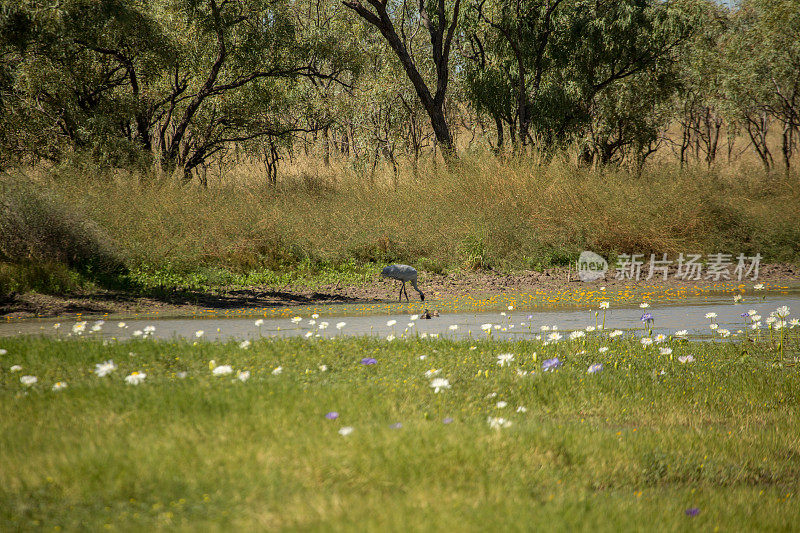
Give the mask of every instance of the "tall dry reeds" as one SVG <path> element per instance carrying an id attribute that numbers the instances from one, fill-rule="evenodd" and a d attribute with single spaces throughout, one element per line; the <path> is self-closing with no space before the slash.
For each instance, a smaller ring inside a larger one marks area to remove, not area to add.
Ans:
<path id="1" fill-rule="evenodd" d="M 640 175 L 617 169 L 584 169 L 563 161 L 535 166 L 524 160 L 500 160 L 488 154 L 466 155 L 455 168 L 429 164 L 401 168 L 397 175 L 384 168 L 373 176 L 341 162 L 328 168 L 311 161 L 292 166 L 275 189 L 269 187 L 254 164 L 229 169 L 222 179 L 211 179 L 209 189 L 155 181 L 129 174 L 107 175 L 100 179 L 72 179 L 60 172 L 57 194 L 72 207 L 98 223 L 122 246 L 132 263 L 189 271 L 200 266 L 217 266 L 239 271 L 288 268 L 300 262 L 331 261 L 407 261 L 434 270 L 451 267 L 535 268 L 568 261 L 584 248 L 603 253 L 759 252 L 767 259 L 794 260 L 800 255 L 800 191 L 795 177 L 767 176 L 755 170 L 685 170 L 666 164 L 650 167 Z M 37 181 L 48 184 L 48 172 L 39 171 Z"/>

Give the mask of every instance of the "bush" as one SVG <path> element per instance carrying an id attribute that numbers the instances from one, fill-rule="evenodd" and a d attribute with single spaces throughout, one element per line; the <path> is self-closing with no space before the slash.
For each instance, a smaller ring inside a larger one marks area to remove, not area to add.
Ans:
<path id="1" fill-rule="evenodd" d="M 0 178 L 0 261 L 20 267 L 13 270 L 19 274 L 25 272 L 32 273 L 31 265 L 41 265 L 42 271 L 59 272 L 57 278 L 63 278 L 65 270 L 53 265 L 62 265 L 79 273 L 86 278 L 104 285 L 113 284 L 125 270 L 124 263 L 112 240 L 97 224 L 60 204 L 52 194 L 41 190 L 30 180 L 2 174 Z M 66 290 L 74 284 L 58 282 L 53 286 Z M 33 283 L 38 287 L 51 286 L 46 283 Z M 20 281 L 21 287 L 29 283 Z M 32 275 L 36 280 L 42 276 Z M 7 276 L 11 269 L 6 268 Z"/>

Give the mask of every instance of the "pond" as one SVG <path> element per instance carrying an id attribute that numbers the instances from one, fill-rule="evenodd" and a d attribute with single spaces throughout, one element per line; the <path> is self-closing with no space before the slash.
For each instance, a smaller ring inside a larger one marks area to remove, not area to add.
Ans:
<path id="1" fill-rule="evenodd" d="M 450 339 L 485 338 L 490 327 L 493 339 L 531 340 L 543 334 L 542 327 L 556 328 L 562 333 L 603 325 L 603 310 L 587 307 L 583 309 L 550 309 L 538 307 L 532 310 L 517 309 L 501 312 L 470 313 L 466 312 L 444 313 L 440 316 L 427 320 L 407 314 L 393 314 L 358 316 L 319 316 L 315 318 L 305 313 L 296 323 L 289 318 L 269 318 L 259 319 L 253 318 L 187 318 L 137 319 L 100 323 L 88 321 L 81 335 L 125 340 L 139 336 L 148 329 L 147 335 L 161 339 L 183 338 L 196 340 L 198 331 L 203 331 L 201 338 L 206 341 L 242 340 L 263 337 L 294 337 L 329 338 L 342 335 L 386 337 L 418 336 L 437 336 Z M 732 333 L 748 329 L 749 319 L 740 315 L 754 309 L 765 320 L 778 306 L 788 306 L 796 312 L 800 309 L 800 290 L 793 289 L 783 294 L 767 294 L 746 297 L 739 303 L 734 303 L 730 295 L 685 299 L 679 303 L 658 303 L 644 309 L 637 307 L 612 307 L 605 312 L 605 330 L 643 330 L 642 315 L 646 312 L 653 316 L 653 333 L 670 334 L 685 329 L 690 336 L 702 338 L 714 333 L 708 328 L 712 320 L 705 317 L 706 313 L 716 313 L 715 323 Z M 28 320 L 0 324 L 0 336 L 27 335 L 72 335 L 75 322 L 62 320 L 58 328 L 56 320 Z"/>

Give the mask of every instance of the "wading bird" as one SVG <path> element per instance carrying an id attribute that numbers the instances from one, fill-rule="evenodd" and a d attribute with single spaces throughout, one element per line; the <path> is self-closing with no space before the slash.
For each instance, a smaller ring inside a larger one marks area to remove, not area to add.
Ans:
<path id="1" fill-rule="evenodd" d="M 401 281 L 402 285 L 400 290 L 399 301 L 403 300 L 401 296 L 405 293 L 407 301 L 409 301 L 405 285 L 407 281 L 411 283 L 412 287 L 419 293 L 421 301 L 424 301 L 424 294 L 417 286 L 417 270 L 409 265 L 399 264 L 392 264 L 384 268 L 381 273 L 382 277 L 394 279 Z"/>

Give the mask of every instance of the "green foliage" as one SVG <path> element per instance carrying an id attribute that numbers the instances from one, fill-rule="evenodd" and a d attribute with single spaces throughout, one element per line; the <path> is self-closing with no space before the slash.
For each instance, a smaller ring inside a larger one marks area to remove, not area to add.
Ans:
<path id="1" fill-rule="evenodd" d="M 481 4 L 469 25 L 473 52 L 466 64 L 468 93 L 478 113 L 486 113 L 509 124 L 513 141 L 519 126 L 519 143 L 524 145 L 532 141 L 540 152 L 548 152 L 574 142 L 580 148 L 583 161 L 606 164 L 628 159 L 639 165 L 651 152 L 660 132 L 670 122 L 666 107 L 677 86 L 674 71 L 678 45 L 690 32 L 690 19 L 684 11 L 670 3 L 642 0 L 603 3 L 582 1 L 544 2 L 537 0 L 514 2 L 501 0 L 492 4 Z"/>
<path id="2" fill-rule="evenodd" d="M 12 263 L 0 262 L 0 300 L 14 293 L 36 292 L 46 294 L 64 294 L 71 293 L 86 286 L 85 278 L 61 263 L 41 262 Z"/>
<path id="3" fill-rule="evenodd" d="M 5 117 L 6 148 L 21 161 L 62 160 L 73 150 L 92 154 L 94 158 L 112 167 L 147 168 L 157 152 L 158 162 L 168 173 L 177 168 L 187 175 L 206 164 L 209 158 L 232 145 L 267 136 L 284 136 L 302 126 L 287 110 L 295 105 L 298 95 L 291 93 L 299 77 L 326 77 L 341 74 L 353 57 L 315 40 L 299 38 L 300 7 L 279 1 L 217 2 L 134 2 L 126 0 L 72 0 L 60 3 L 57 9 L 38 9 L 35 2 L 27 2 L 0 21 L 17 29 L 0 46 L 6 92 L 14 97 Z M 31 23 L 17 23 L 20 16 Z"/>
<path id="4" fill-rule="evenodd" d="M 35 0 L 1 0 L 0 11 L 0 167 L 72 162 L 89 157 L 100 167 L 141 171 L 157 168 L 155 183 L 176 175 L 185 181 L 195 177 L 206 186 L 213 168 L 246 158 L 265 167 L 268 185 L 277 185 L 279 162 L 293 162 L 298 152 L 320 156 L 326 168 L 337 157 L 363 172 L 371 186 L 384 165 L 396 173 L 405 159 L 415 163 L 438 150 L 425 105 L 381 33 L 367 24 L 353 24 L 353 12 L 339 2 L 256 0 L 237 2 L 194 0 L 143 2 L 128 0 L 65 0 L 48 9 Z M 446 90 L 431 105 L 447 108 L 443 121 L 453 133 L 459 150 L 490 146 L 497 152 L 529 153 L 543 160 L 568 156 L 585 164 L 626 165 L 639 172 L 651 155 L 675 152 L 683 166 L 694 160 L 713 166 L 724 143 L 729 160 L 752 152 L 768 172 L 782 165 L 790 175 L 799 144 L 800 50 L 795 30 L 800 17 L 797 1 L 748 0 L 731 7 L 704 0 L 627 0 L 608 2 L 581 0 L 462 1 Z M 392 0 L 388 12 L 424 83 L 433 88 L 441 73 L 417 4 Z M 442 24 L 437 4 L 424 3 L 433 28 Z M 452 15 L 454 2 L 444 2 L 444 19 Z"/>
<path id="5" fill-rule="evenodd" d="M 791 0 L 770 1 L 753 0 L 743 2 L 732 21 L 725 48 L 727 66 L 726 91 L 734 118 L 742 123 L 767 172 L 775 167 L 775 160 L 770 149 L 768 135 L 771 125 L 777 125 L 781 131 L 780 149 L 786 173 L 790 173 L 792 157 L 798 149 L 800 141 L 800 42 L 795 29 L 800 22 L 800 4 Z M 772 150 L 777 149 L 773 143 Z M 776 123 L 770 124 L 770 119 Z"/>
<path id="6" fill-rule="evenodd" d="M 489 247 L 489 236 L 487 232 L 483 231 L 476 231 L 468 234 L 462 241 L 460 245 L 460 252 L 462 259 L 462 266 L 467 269 L 472 270 L 486 269 L 491 268 L 492 264 Z"/>

